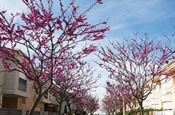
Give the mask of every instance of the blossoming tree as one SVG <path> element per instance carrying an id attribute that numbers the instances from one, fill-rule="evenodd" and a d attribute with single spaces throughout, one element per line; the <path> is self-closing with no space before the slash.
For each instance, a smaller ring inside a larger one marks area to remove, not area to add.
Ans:
<path id="1" fill-rule="evenodd" d="M 99 101 L 98 103 L 99 99 L 98 98 L 87 93 L 81 98 L 81 99 L 76 102 L 76 106 L 78 110 L 82 113 L 85 112 L 91 114 L 89 115 L 93 115 L 93 113 L 99 109 Z"/>
<path id="2" fill-rule="evenodd" d="M 25 12 L 20 12 L 13 14 L 12 13 L 10 19 L 7 15 L 8 11 L 0 11 L 0 55 L 3 64 L 7 71 L 17 71 L 22 73 L 30 80 L 34 83 L 35 88 L 38 95 L 29 113 L 31 115 L 35 109 L 39 101 L 42 97 L 52 86 L 54 81 L 53 77 L 58 76 L 64 69 L 65 63 L 67 67 L 74 67 L 70 60 L 78 60 L 90 54 L 92 52 L 97 50 L 95 44 L 85 45 L 81 48 L 77 48 L 78 43 L 82 43 L 88 41 L 94 41 L 99 40 L 104 38 L 104 33 L 109 29 L 106 25 L 106 22 L 101 22 L 97 24 L 90 24 L 87 20 L 86 15 L 93 6 L 99 3 L 101 4 L 103 2 L 100 0 L 96 1 L 90 8 L 81 13 L 78 12 L 78 6 L 75 5 L 75 0 L 71 0 L 69 4 L 65 6 L 61 0 L 56 1 L 50 0 L 22 0 L 22 1 L 29 11 Z M 53 8 L 53 5 L 58 3 L 58 8 Z M 71 62 L 66 64 L 67 60 Z M 56 9 L 59 12 L 55 13 Z M 21 49 L 22 51 L 16 50 Z"/>
<path id="3" fill-rule="evenodd" d="M 137 38 L 137 35 L 135 38 L 127 40 L 125 39 L 124 43 L 117 42 L 111 42 L 111 46 L 102 47 L 100 48 L 98 57 L 102 60 L 101 64 L 99 61 L 100 68 L 101 67 L 105 69 L 109 72 L 109 78 L 113 79 L 115 82 L 116 86 L 122 86 L 122 88 L 118 88 L 118 92 L 122 92 L 126 90 L 125 92 L 129 92 L 133 98 L 135 98 L 140 107 L 141 113 L 143 115 L 143 102 L 148 96 L 151 92 L 155 84 L 154 80 L 155 76 L 161 74 L 162 70 L 161 72 L 160 66 L 164 64 L 172 55 L 174 51 L 168 47 L 162 45 L 153 39 L 149 39 L 147 35 L 142 39 L 143 38 Z M 149 88 L 145 86 L 149 85 Z M 127 95 L 123 95 L 121 96 L 126 96 Z"/>
<path id="4" fill-rule="evenodd" d="M 59 72 L 59 76 L 55 77 L 55 84 L 51 90 L 53 94 L 56 98 L 58 103 L 59 103 L 60 109 L 59 111 L 61 112 L 62 103 L 65 101 L 70 113 L 72 112 L 71 109 L 71 105 L 76 105 L 77 102 L 84 99 L 89 91 L 95 88 L 96 88 L 96 86 L 95 84 L 98 79 L 100 76 L 95 77 L 94 74 L 93 76 L 95 70 L 92 70 L 92 66 L 91 68 L 90 65 L 85 63 L 86 62 L 80 62 L 80 64 L 76 64 L 74 68 L 65 68 L 65 66 L 64 65 L 64 69 L 60 74 Z M 83 106 L 82 104 L 81 107 Z"/>

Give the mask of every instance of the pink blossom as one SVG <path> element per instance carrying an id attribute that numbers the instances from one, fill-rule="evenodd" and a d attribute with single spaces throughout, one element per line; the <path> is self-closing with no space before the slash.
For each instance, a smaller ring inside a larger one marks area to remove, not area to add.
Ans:
<path id="1" fill-rule="evenodd" d="M 4 58 L 2 61 L 2 63 L 5 68 L 6 69 L 10 70 L 10 66 L 12 64 L 6 61 L 5 60 Z"/>
<path id="2" fill-rule="evenodd" d="M 103 4 L 102 0 L 98 0 L 96 1 L 100 4 Z"/>
<path id="3" fill-rule="evenodd" d="M 83 53 L 85 54 L 89 54 L 97 50 L 97 46 L 91 45 L 90 46 L 85 48 L 84 50 L 83 48 Z"/>
<path id="4" fill-rule="evenodd" d="M 102 4 L 102 0 L 98 0 L 82 13 L 78 11 L 79 7 L 74 6 L 75 0 L 72 0 L 68 6 L 63 4 L 63 0 L 48 0 L 45 2 L 42 0 L 22 0 L 26 6 L 28 12 L 22 12 L 20 17 L 18 19 L 19 23 L 16 22 L 15 17 L 20 14 L 14 15 L 10 18 L 5 14 L 5 10 L 0 12 L 0 39 L 1 37 L 0 44 L 4 49 L 10 43 L 9 50 L 0 49 L 0 57 L 7 60 L 3 62 L 4 68 L 9 68 L 10 64 L 8 61 L 15 64 L 18 68 L 14 68 L 18 71 L 22 71 L 31 82 L 35 83 L 37 87 L 36 91 L 39 95 L 36 100 L 40 100 L 44 92 L 48 92 L 49 89 L 54 86 L 54 82 L 60 87 L 59 91 L 66 92 L 65 96 L 68 94 L 67 91 L 73 92 L 73 97 L 76 97 L 76 94 L 81 93 L 79 94 L 83 95 L 78 98 L 82 98 L 86 92 L 95 87 L 94 84 L 97 79 L 93 77 L 94 70 L 91 69 L 91 67 L 85 67 L 87 64 L 81 60 L 92 52 L 97 50 L 96 44 L 93 44 L 87 47 L 85 46 L 78 51 L 74 52 L 78 46 L 77 44 L 92 42 L 95 40 L 99 40 L 104 38 L 104 34 L 108 29 L 108 27 L 103 27 L 105 23 L 90 24 L 87 19 L 86 15 L 95 4 L 98 3 Z M 13 53 L 15 48 L 20 47 L 24 48 L 25 54 L 21 52 L 17 52 Z M 55 9 L 53 6 L 54 2 L 59 2 L 59 7 Z M 34 110 L 35 110 L 35 106 L 33 106 L 31 110 L 28 114 L 31 115 Z M 36 106 L 38 102 L 36 101 L 34 105 Z M 56 12 L 58 14 L 52 14 Z"/>

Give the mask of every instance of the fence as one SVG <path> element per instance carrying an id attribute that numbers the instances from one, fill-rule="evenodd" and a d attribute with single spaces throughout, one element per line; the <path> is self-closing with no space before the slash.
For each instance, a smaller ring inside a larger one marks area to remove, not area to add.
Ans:
<path id="1" fill-rule="evenodd" d="M 10 109 L 0 108 L 0 115 L 27 115 L 28 111 L 22 110 Z M 44 112 L 36 111 L 32 114 L 35 115 L 60 115 L 58 113 L 54 112 Z"/>

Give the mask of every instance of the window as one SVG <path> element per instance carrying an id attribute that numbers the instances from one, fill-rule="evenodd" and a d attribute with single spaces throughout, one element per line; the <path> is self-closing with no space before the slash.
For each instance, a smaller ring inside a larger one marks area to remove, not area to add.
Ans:
<path id="1" fill-rule="evenodd" d="M 172 94 L 172 88 L 171 87 L 169 88 L 164 89 L 166 90 L 166 94 Z"/>
<path id="2" fill-rule="evenodd" d="M 163 108 L 166 109 L 173 109 L 170 107 L 173 107 L 173 105 L 172 101 L 168 101 L 163 103 Z"/>
<path id="3" fill-rule="evenodd" d="M 27 83 L 26 80 L 25 80 L 21 78 L 19 78 L 19 80 L 18 89 L 22 91 L 26 92 L 26 87 Z"/>
<path id="4" fill-rule="evenodd" d="M 47 99 L 48 99 L 48 93 L 47 91 L 44 95 L 44 98 Z"/>
<path id="5" fill-rule="evenodd" d="M 52 98 L 50 94 L 49 96 L 49 100 L 52 100 Z"/>
<path id="6" fill-rule="evenodd" d="M 25 104 L 26 102 L 26 98 L 22 97 L 21 100 L 22 100 L 22 104 Z"/>

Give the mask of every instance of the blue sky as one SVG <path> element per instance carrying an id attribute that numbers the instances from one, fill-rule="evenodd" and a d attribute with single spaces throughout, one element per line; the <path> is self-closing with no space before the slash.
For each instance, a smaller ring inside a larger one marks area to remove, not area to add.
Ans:
<path id="1" fill-rule="evenodd" d="M 147 0 L 149 1 L 141 0 L 104 0 L 104 4 L 100 5 L 97 5 L 93 10 L 93 12 L 88 15 L 92 20 L 104 20 L 108 18 L 109 18 L 108 23 L 110 25 L 111 29 L 108 33 L 107 35 L 116 38 L 114 37 L 119 37 L 119 38 L 123 37 L 127 37 L 133 33 L 147 33 L 153 35 L 159 35 L 163 33 L 169 33 L 173 31 L 173 26 L 175 26 L 175 0 L 164 0 Z"/>
<path id="2" fill-rule="evenodd" d="M 87 17 L 89 21 L 93 23 L 101 21 L 108 19 L 108 25 L 110 26 L 110 30 L 106 34 L 106 39 L 103 40 L 97 43 L 100 44 L 107 45 L 107 41 L 113 39 L 118 40 L 122 40 L 122 38 L 129 38 L 133 37 L 133 33 L 139 33 L 137 34 L 142 35 L 145 33 L 152 37 L 161 37 L 161 35 L 165 34 L 169 35 L 173 33 L 175 25 L 175 0 L 103 0 L 103 4 L 98 4 L 88 13 Z M 0 0 L 0 10 L 5 10 L 6 9 L 10 12 L 22 11 L 26 11 L 26 7 L 22 5 L 20 0 L 7 0 Z M 93 63 L 94 68 L 95 68 L 103 75 L 102 77 L 98 82 L 99 87 L 98 88 L 95 94 L 101 99 L 105 94 L 104 85 L 107 78 L 107 74 L 96 65 Z M 77 0 L 76 2 L 80 7 L 80 12 L 84 11 L 87 8 L 96 0 Z M 89 57 L 88 56 L 87 60 L 90 61 L 97 58 L 93 55 Z"/>

